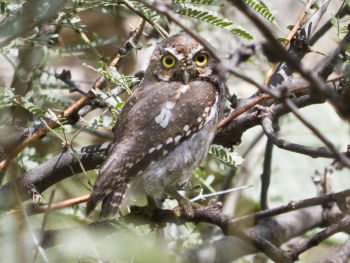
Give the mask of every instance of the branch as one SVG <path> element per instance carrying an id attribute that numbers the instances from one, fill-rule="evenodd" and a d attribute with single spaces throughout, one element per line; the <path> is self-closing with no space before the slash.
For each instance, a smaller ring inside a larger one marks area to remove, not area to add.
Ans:
<path id="1" fill-rule="evenodd" d="M 262 117 L 261 124 L 265 133 L 272 142 L 278 147 L 282 149 L 302 154 L 310 155 L 309 156 L 314 158 L 321 157 L 330 158 L 334 158 L 337 156 L 333 152 L 323 147 L 311 147 L 297 144 L 289 142 L 283 139 L 279 138 L 273 126 L 273 120 L 274 116 L 272 114 L 269 110 L 265 108 L 262 114 L 265 117 Z"/>
<path id="2" fill-rule="evenodd" d="M 205 222 L 219 226 L 227 235 L 231 235 L 231 237 L 226 236 L 214 242 L 209 246 L 215 246 L 216 252 L 210 253 L 210 257 L 217 257 L 215 262 L 231 261 L 244 255 L 257 252 L 257 248 L 265 253 L 277 262 L 293 262 L 287 252 L 276 247 L 282 243 L 305 232 L 311 228 L 322 225 L 325 221 L 322 215 L 323 211 L 321 207 L 308 208 L 293 212 L 280 216 L 276 219 L 271 219 L 262 221 L 254 227 L 248 228 L 242 226 L 231 221 L 231 218 L 225 215 L 220 211 L 217 203 L 211 201 L 210 206 L 198 209 L 194 209 L 194 218 L 187 218 L 184 213 L 178 218 L 174 217 L 173 210 L 155 210 L 151 213 L 146 213 L 141 209 L 132 208 L 131 213 L 123 217 L 123 220 L 138 225 L 153 223 L 157 223 L 161 225 L 165 223 L 171 223 L 182 224 L 185 222 Z M 71 229 L 51 230 L 45 232 L 43 247 L 47 248 L 51 246 L 57 245 L 60 240 L 58 237 L 65 233 L 74 233 L 81 229 L 69 228 Z M 111 221 L 97 222 L 82 228 L 89 229 L 96 230 L 100 229 L 104 232 L 103 236 L 108 235 L 118 230 L 118 228 L 111 229 L 110 226 L 117 221 L 113 220 Z M 207 248 L 199 248 L 201 249 L 192 250 L 188 255 L 190 262 L 200 262 L 201 252 Z M 332 216 L 338 215 L 340 211 L 333 211 Z M 226 249 L 233 246 L 236 249 Z M 225 251 L 225 253 L 219 252 L 220 249 Z M 224 256 L 227 260 L 221 260 Z M 301 220 L 304 224 L 299 224 Z"/>
<path id="3" fill-rule="evenodd" d="M 58 124 L 52 120 L 48 122 L 47 121 L 47 125 L 42 125 L 33 133 L 28 133 L 26 137 L 20 144 L 13 146 L 13 150 L 7 155 L 7 158 L 0 162 L 0 171 L 6 166 L 7 166 L 11 159 L 15 158 L 28 144 L 34 141 L 42 136 L 48 132 L 49 128 L 54 128 Z M 129 37 L 124 43 L 123 55 L 129 51 L 133 49 L 133 45 L 131 44 L 138 40 L 141 34 L 140 33 L 143 28 L 143 20 L 139 19 L 138 23 L 132 31 Z M 87 96 L 83 96 L 60 114 L 59 113 L 58 118 L 65 118 L 69 116 L 77 113 L 82 107 L 86 105 L 90 98 Z M 102 76 L 98 78 L 93 86 L 94 89 L 99 89 L 105 82 L 105 78 Z M 120 51 L 109 65 L 111 67 L 116 66 L 121 56 Z M 78 121 L 79 117 L 75 119 Z"/>
<path id="4" fill-rule="evenodd" d="M 285 40 L 282 46 L 286 48 L 297 32 L 300 28 L 302 22 L 307 14 L 306 10 L 310 9 L 311 5 L 313 1 L 311 0 L 309 0 L 306 5 L 303 12 L 301 14 L 299 18 L 291 31 Z M 264 84 L 266 87 L 269 83 L 276 67 L 277 63 L 274 63 L 271 68 L 270 68 L 266 74 L 265 81 L 264 79 Z"/>
<path id="5" fill-rule="evenodd" d="M 263 172 L 261 175 L 261 187 L 260 202 L 260 206 L 262 210 L 264 210 L 268 209 L 268 189 L 270 184 L 271 170 L 272 161 L 273 143 L 269 138 L 266 143 L 265 153 L 264 158 Z"/>
<path id="6" fill-rule="evenodd" d="M 313 228 L 320 226 L 324 223 L 323 211 L 321 207 L 317 205 L 317 207 L 308 208 L 282 215 L 274 219 L 268 219 L 260 222 L 255 226 L 248 229 L 254 232 L 269 241 L 278 246 L 294 237 L 298 236 Z M 199 248 L 190 250 L 187 256 L 189 262 L 231 262 L 245 255 L 257 253 L 258 251 L 254 243 L 250 242 L 247 243 L 236 237 L 228 236 L 223 236 L 220 238 L 216 237 L 214 241 Z M 336 217 L 340 212 L 334 210 L 330 216 Z"/>
<path id="7" fill-rule="evenodd" d="M 315 12 L 307 20 L 303 22 L 297 33 L 291 41 L 288 51 L 289 54 L 293 56 L 299 61 L 309 52 L 309 41 L 311 45 L 311 43 L 313 34 L 319 23 L 321 18 L 325 13 L 329 4 L 329 0 L 315 0 L 311 8 Z M 282 83 L 286 80 L 286 76 L 291 76 L 294 70 L 287 65 L 287 64 L 283 62 L 278 65 L 269 83 L 271 87 Z M 274 49 L 271 50 L 274 52 Z"/>
<path id="8" fill-rule="evenodd" d="M 345 198 L 350 196 L 350 189 L 348 189 L 343 191 L 335 193 L 327 194 L 323 194 L 316 197 L 305 199 L 298 201 L 291 201 L 287 204 L 270 209 L 261 211 L 251 214 L 243 216 L 238 218 L 232 219 L 232 223 L 239 224 L 245 224 L 257 221 L 266 218 L 286 213 L 292 211 L 319 205 L 326 204 L 333 202 L 342 202 Z"/>
<path id="9" fill-rule="evenodd" d="M 323 263 L 347 263 L 350 258 L 350 239 L 348 239 L 334 254 L 330 256 L 327 260 L 323 261 Z"/>
<path id="10" fill-rule="evenodd" d="M 245 131 L 255 126 L 260 124 L 261 119 L 257 111 L 249 111 L 233 119 L 225 128 L 218 131 L 216 136 L 214 139 L 214 143 L 229 147 L 238 143 L 239 143 L 242 135 Z M 296 98 L 293 98 L 293 102 L 300 108 L 319 103 L 324 103 L 324 98 L 314 93 L 312 94 L 306 94 Z M 273 115 L 277 118 L 290 112 L 290 110 L 285 104 L 281 103 L 280 104 L 272 105 L 270 108 Z"/>
<path id="11" fill-rule="evenodd" d="M 310 248 L 316 246 L 331 236 L 339 232 L 344 231 L 349 231 L 350 221 L 350 217 L 348 216 L 341 220 L 337 223 L 333 224 L 315 235 L 312 237 L 306 240 L 297 246 L 294 250 L 290 252 L 290 256 L 295 260 L 297 260 L 300 254 L 304 252 Z"/>
<path id="12" fill-rule="evenodd" d="M 108 152 L 111 143 L 105 143 L 103 144 L 98 144 L 75 149 L 68 147 L 61 153 L 26 173 L 22 176 L 0 187 L 0 210 L 6 210 L 16 205 L 17 204 L 15 196 L 13 191 L 13 187 L 16 187 L 22 201 L 33 197 L 33 196 L 41 193 L 48 188 L 56 183 L 77 173 L 82 172 L 80 162 L 84 166 L 85 170 L 90 170 L 96 168 L 96 166 L 102 164 Z M 76 160 L 75 156 L 79 156 L 80 160 Z"/>
<path id="13" fill-rule="evenodd" d="M 321 77 L 317 74 L 304 67 L 295 57 L 290 55 L 281 45 L 268 28 L 255 13 L 247 7 L 245 3 L 241 0 L 234 1 L 230 0 L 230 2 L 236 6 L 240 10 L 251 20 L 270 43 L 275 50 L 278 57 L 286 62 L 291 68 L 297 70 L 308 82 L 309 80 L 311 86 L 318 89 L 323 91 L 325 90 L 329 91 L 327 85 Z M 268 93 L 272 95 L 276 98 L 283 100 L 287 106 L 302 123 L 307 127 L 329 148 L 334 152 L 339 160 L 345 165 L 350 168 L 350 162 L 349 158 L 345 155 L 339 152 L 333 144 L 320 132 L 310 123 L 303 118 L 299 113 L 296 106 L 291 100 L 285 97 L 283 99 L 283 94 L 276 94 L 275 92 L 269 91 Z M 254 80 L 249 82 L 256 86 L 260 89 L 266 91 L 266 87 L 264 90 L 260 85 L 253 84 Z M 329 76 L 322 75 L 323 79 L 324 78 Z M 350 33 L 348 33 L 349 37 L 350 39 Z"/>
<path id="14" fill-rule="evenodd" d="M 274 98 L 272 95 L 268 94 L 264 94 L 262 95 L 257 95 L 259 96 L 253 95 L 255 96 L 249 99 L 248 98 L 248 102 L 236 109 L 228 116 L 221 120 L 218 126 L 218 130 L 223 128 L 240 115 L 246 112 L 258 104 L 269 99 Z M 283 87 L 288 86 L 288 92 L 291 93 L 296 93 L 310 88 L 310 86 L 306 85 L 298 79 L 294 79 L 290 81 L 286 81 L 283 83 Z M 332 78 L 326 81 L 329 82 L 334 82 L 343 79 L 343 76 L 337 76 L 339 77 Z"/>
<path id="15" fill-rule="evenodd" d="M 116 0 L 114 1 L 118 4 L 122 4 L 124 5 L 133 12 L 144 19 L 146 21 L 155 29 L 160 32 L 160 33 L 164 38 L 168 38 L 169 36 L 168 32 L 158 24 L 156 23 L 155 23 L 134 7 L 134 5 L 130 2 L 126 0 Z"/>

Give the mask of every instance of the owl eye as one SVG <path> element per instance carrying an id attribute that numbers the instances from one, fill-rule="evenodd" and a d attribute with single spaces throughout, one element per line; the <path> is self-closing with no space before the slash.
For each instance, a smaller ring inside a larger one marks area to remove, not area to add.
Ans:
<path id="1" fill-rule="evenodd" d="M 162 63 L 165 68 L 169 69 L 173 67 L 174 67 L 176 60 L 174 56 L 170 54 L 166 55 L 162 58 Z"/>
<path id="2" fill-rule="evenodd" d="M 207 64 L 208 60 L 208 55 L 205 53 L 197 53 L 194 58 L 195 63 L 199 66 L 205 66 Z"/>

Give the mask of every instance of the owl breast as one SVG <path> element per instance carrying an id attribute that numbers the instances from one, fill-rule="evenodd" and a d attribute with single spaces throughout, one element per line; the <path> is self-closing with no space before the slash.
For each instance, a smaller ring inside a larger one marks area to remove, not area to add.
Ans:
<path id="1" fill-rule="evenodd" d="M 140 198 L 140 195 L 144 195 L 151 196 L 155 198 L 160 198 L 164 192 L 164 188 L 175 185 L 184 181 L 187 181 L 194 170 L 206 156 L 215 135 L 215 131 L 218 124 L 219 115 L 218 100 L 218 96 L 210 109 L 205 110 L 203 116 L 207 114 L 206 120 L 200 129 L 198 129 L 165 156 L 157 162 L 154 163 L 139 176 L 135 177 L 131 182 L 131 184 L 126 194 L 126 202 L 129 206 L 133 200 Z M 164 125 L 160 120 L 164 120 L 167 118 L 160 118 L 161 112 L 155 120 L 160 125 Z M 195 122 L 205 121 L 200 118 L 195 118 Z M 172 122 L 170 118 L 167 122 Z M 185 91 L 184 87 L 181 91 Z"/>

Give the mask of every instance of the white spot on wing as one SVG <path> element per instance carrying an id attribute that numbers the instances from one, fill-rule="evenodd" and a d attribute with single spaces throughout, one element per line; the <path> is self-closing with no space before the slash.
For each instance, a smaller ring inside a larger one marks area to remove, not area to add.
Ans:
<path id="1" fill-rule="evenodd" d="M 175 143 L 179 141 L 181 139 L 181 135 L 177 135 L 174 140 L 175 142 Z"/>
<path id="2" fill-rule="evenodd" d="M 149 149 L 149 153 L 151 153 L 157 148 L 153 147 Z"/>
<path id="3" fill-rule="evenodd" d="M 211 107 L 206 107 L 205 110 L 205 112 L 209 112 L 210 108 Z"/>
<path id="4" fill-rule="evenodd" d="M 162 108 L 160 113 L 156 116 L 155 120 L 156 124 L 157 122 L 161 127 L 166 128 L 171 119 L 172 115 L 172 114 L 170 110 L 174 108 L 175 104 L 175 102 L 169 101 L 167 101 Z"/>
<path id="5" fill-rule="evenodd" d="M 197 122 L 201 122 L 202 120 L 201 116 L 200 118 L 199 116 L 197 119 Z"/>
<path id="6" fill-rule="evenodd" d="M 185 125 L 183 128 L 184 131 L 188 131 L 189 129 L 189 125 Z"/>
<path id="7" fill-rule="evenodd" d="M 166 144 L 171 144 L 169 143 L 173 142 L 173 138 L 171 137 L 169 137 L 166 142 Z"/>
<path id="8" fill-rule="evenodd" d="M 160 144 L 155 148 L 158 150 L 160 150 L 161 149 L 163 145 L 161 144 Z"/>
<path id="9" fill-rule="evenodd" d="M 189 130 L 186 132 L 186 136 L 189 136 L 191 134 L 191 130 Z"/>
<path id="10" fill-rule="evenodd" d="M 217 94 L 215 102 L 211 108 L 210 111 L 210 113 L 206 119 L 204 124 L 205 124 L 212 120 L 214 117 L 217 111 L 217 106 L 218 96 Z"/>

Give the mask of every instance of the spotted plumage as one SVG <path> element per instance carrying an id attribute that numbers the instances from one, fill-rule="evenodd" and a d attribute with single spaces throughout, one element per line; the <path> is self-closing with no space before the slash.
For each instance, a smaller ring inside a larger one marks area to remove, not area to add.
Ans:
<path id="1" fill-rule="evenodd" d="M 102 201 L 101 217 L 105 217 L 116 214 L 125 194 L 131 197 L 136 195 L 143 194 L 153 197 L 159 197 L 165 192 L 175 197 L 188 214 L 192 213 L 187 201 L 180 196 L 175 190 L 175 185 L 188 179 L 193 170 L 206 155 L 215 133 L 218 122 L 222 116 L 225 97 L 225 85 L 213 74 L 215 62 L 200 44 L 185 34 L 179 34 L 162 41 L 154 51 L 144 77 L 135 93 L 127 100 L 116 124 L 113 145 L 105 162 L 102 166 L 94 186 L 93 192 L 87 204 L 87 215 L 95 208 L 99 201 Z"/>

